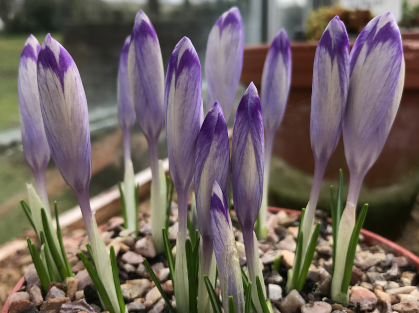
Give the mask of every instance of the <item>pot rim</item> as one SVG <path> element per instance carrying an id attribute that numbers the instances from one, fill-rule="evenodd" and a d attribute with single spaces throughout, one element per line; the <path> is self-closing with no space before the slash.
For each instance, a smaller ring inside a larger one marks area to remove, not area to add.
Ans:
<path id="1" fill-rule="evenodd" d="M 411 252 L 392 241 L 385 238 L 368 230 L 362 229 L 360 233 L 364 235 L 366 243 L 371 246 L 378 243 L 389 251 L 393 253 L 397 256 L 405 256 L 416 268 L 419 272 L 419 257 Z M 24 276 L 22 277 L 10 293 L 0 313 L 9 313 L 8 301 L 11 295 L 15 293 L 22 288 L 25 282 Z M 273 213 L 277 213 L 283 211 L 289 214 L 297 215 L 301 215 L 301 211 L 291 209 L 272 207 L 268 207 L 269 212 Z"/>

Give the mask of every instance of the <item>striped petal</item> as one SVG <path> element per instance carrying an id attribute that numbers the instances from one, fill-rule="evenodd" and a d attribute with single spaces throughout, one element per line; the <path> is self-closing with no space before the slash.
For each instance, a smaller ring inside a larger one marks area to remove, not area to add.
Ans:
<path id="1" fill-rule="evenodd" d="M 348 91 L 349 79 L 349 41 L 345 26 L 340 20 L 338 16 L 330 21 L 320 40 L 316 50 L 313 72 L 312 95 L 310 133 L 312 149 L 316 161 L 326 164 L 334 151 L 341 135 L 342 121 L 345 110 Z"/>
<path id="2" fill-rule="evenodd" d="M 50 159 L 50 149 L 46 138 L 40 104 L 37 77 L 37 66 L 38 54 L 41 48 L 36 38 L 31 34 L 26 42 L 20 58 L 18 78 L 18 94 L 21 117 L 22 143 L 25 157 L 35 176 L 40 172 L 44 172 Z"/>
<path id="3" fill-rule="evenodd" d="M 242 228 L 252 229 L 259 213 L 262 198 L 263 188 L 264 140 L 263 121 L 259 96 L 256 88 L 252 82 L 244 94 L 238 107 L 233 129 L 232 148 L 232 176 L 233 196 L 234 204 L 238 219 Z"/>
<path id="4" fill-rule="evenodd" d="M 89 125 L 87 103 L 83 86 L 77 67 L 69 53 L 54 39 L 48 34 L 45 39 L 38 57 L 38 82 L 42 114 L 47 138 L 54 161 L 66 182 L 77 193 L 87 191 L 90 181 L 91 173 L 91 151 Z"/>
<path id="5" fill-rule="evenodd" d="M 225 312 L 229 312 L 228 307 L 228 300 L 229 296 L 233 296 L 237 312 L 244 312 L 244 298 L 243 287 L 238 254 L 230 218 L 228 206 L 220 186 L 217 181 L 214 181 L 212 190 L 210 218 L 211 216 L 211 227 L 213 235 L 214 250 L 217 262 L 219 276 L 221 284 L 223 307 Z"/>
<path id="6" fill-rule="evenodd" d="M 261 90 L 262 94 L 261 101 L 264 126 L 265 132 L 276 132 L 282 120 L 284 114 L 289 93 L 291 78 L 291 51 L 288 37 L 285 30 L 281 29 L 272 42 L 267 55 L 264 66 L 262 78 L 262 86 Z"/>
<path id="7" fill-rule="evenodd" d="M 243 26 L 240 12 L 237 7 L 233 7 L 219 18 L 213 27 L 209 35 L 207 44 L 205 66 L 205 74 L 208 87 L 208 100 L 207 105 L 209 110 L 215 101 L 219 101 L 223 109 L 227 122 L 232 114 L 234 106 L 234 102 L 242 70 L 244 37 Z"/>
<path id="8" fill-rule="evenodd" d="M 201 123 L 202 101 L 201 70 L 198 56 L 190 40 L 186 36 L 176 45 L 169 62 L 166 78 L 165 98 L 166 118 L 166 130 L 169 162 L 170 166 L 170 174 L 178 192 L 180 191 L 184 192 L 190 188 L 193 176 L 195 157 L 197 139 Z"/>
<path id="9" fill-rule="evenodd" d="M 404 56 L 400 32 L 396 22 L 390 12 L 376 17 L 368 23 L 358 37 L 351 52 L 350 59 L 350 81 L 347 108 L 344 120 L 343 131 L 346 158 L 351 173 L 363 176 L 375 162 L 382 150 L 395 117 L 400 101 L 404 83 Z"/>
<path id="10" fill-rule="evenodd" d="M 131 38 L 129 35 L 126 39 L 121 52 L 119 61 L 118 78 L 118 88 L 117 92 L 118 100 L 118 113 L 119 123 L 121 128 L 124 133 L 127 132 L 129 133 L 134 125 L 135 121 L 135 112 L 131 93 L 130 89 L 128 71 L 128 55 Z"/>
<path id="11" fill-rule="evenodd" d="M 131 91 L 137 118 L 140 126 L 148 141 L 157 141 L 164 123 L 164 74 L 162 57 L 159 42 L 154 28 L 146 14 L 142 10 L 136 14 L 135 23 L 132 33 L 128 59 L 129 77 Z"/>

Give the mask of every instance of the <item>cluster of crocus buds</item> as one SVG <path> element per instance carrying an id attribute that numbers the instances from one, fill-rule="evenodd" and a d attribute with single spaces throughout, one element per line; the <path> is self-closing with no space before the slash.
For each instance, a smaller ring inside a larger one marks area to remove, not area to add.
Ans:
<path id="1" fill-rule="evenodd" d="M 152 228 L 155 245 L 159 252 L 165 250 L 164 233 L 166 202 L 166 188 L 163 169 L 158 159 L 158 139 L 165 121 L 170 173 L 178 198 L 179 231 L 177 235 L 174 286 L 177 312 L 212 312 L 208 282 L 215 284 L 215 264 L 218 268 L 224 312 L 230 312 L 232 305 L 238 313 L 250 306 L 245 300 L 239 261 L 229 210 L 231 184 L 235 210 L 243 235 L 249 280 L 259 287 L 246 289 L 246 296 L 257 313 L 268 312 L 265 290 L 259 286 L 263 277 L 258 256 L 258 243 L 254 229 L 258 219 L 257 233 L 262 239 L 266 234 L 265 226 L 269 169 L 274 137 L 284 115 L 291 80 L 291 55 L 289 42 L 285 31 L 281 30 L 271 44 L 263 71 L 262 104 L 256 86 L 251 82 L 239 103 L 234 122 L 231 155 L 226 121 L 232 113 L 243 60 L 243 26 L 238 8 L 232 8 L 219 18 L 210 33 L 207 46 L 206 75 L 208 86 L 209 112 L 203 117 L 201 69 L 199 58 L 190 40 L 185 37 L 178 42 L 170 58 L 165 79 L 159 41 L 149 18 L 141 10 L 136 16 L 133 32 L 126 40 L 121 53 L 118 76 L 118 114 L 124 141 L 125 163 L 125 199 L 128 228 L 137 228 L 134 176 L 130 147 L 131 132 L 136 117 L 149 145 L 153 181 L 151 191 Z M 310 134 L 315 163 L 314 178 L 309 202 L 303 214 L 294 266 L 289 272 L 287 291 L 302 288 L 317 240 L 319 225 L 314 228 L 314 214 L 325 169 L 343 131 L 346 157 L 350 173 L 350 184 L 346 208 L 335 225 L 336 237 L 331 297 L 338 302 L 347 302 L 346 277 L 348 249 L 355 226 L 356 204 L 363 179 L 378 157 L 384 145 L 398 109 L 404 82 L 404 63 L 400 32 L 392 15 L 388 13 L 374 18 L 360 34 L 351 53 L 345 25 L 336 17 L 330 22 L 318 44 L 314 61 Z M 40 198 L 29 185 L 32 205 L 48 207 L 45 180 L 45 170 L 51 155 L 62 176 L 77 196 L 91 246 L 93 261 L 113 311 L 123 313 L 117 271 L 112 272 L 111 260 L 99 233 L 89 200 L 89 187 L 91 176 L 91 149 L 87 103 L 79 72 L 69 53 L 48 34 L 41 48 L 33 35 L 29 38 L 22 53 L 19 69 L 19 102 L 22 118 L 22 136 L 25 156 L 34 174 Z M 196 210 L 191 222 L 199 229 L 198 301 L 189 294 L 195 283 L 187 250 L 188 198 L 193 182 L 195 190 Z M 197 308 L 191 309 L 191 303 L 197 303 Z"/>

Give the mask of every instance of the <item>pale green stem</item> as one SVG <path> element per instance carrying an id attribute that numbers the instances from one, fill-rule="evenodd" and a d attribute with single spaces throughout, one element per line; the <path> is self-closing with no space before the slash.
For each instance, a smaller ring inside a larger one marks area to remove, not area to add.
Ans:
<path id="1" fill-rule="evenodd" d="M 81 211 L 86 230 L 89 240 L 90 241 L 91 241 L 92 231 L 92 227 L 93 215 L 90 204 L 89 194 L 88 189 L 77 192 L 76 193 L 76 194 Z"/>
<path id="2" fill-rule="evenodd" d="M 125 164 L 124 185 L 124 189 L 125 207 L 127 222 L 127 228 L 132 230 L 136 230 L 136 225 L 138 222 L 138 217 L 136 214 L 137 210 L 136 209 L 136 202 L 135 195 L 136 197 L 135 186 L 135 177 L 133 165 L 132 160 L 128 159 Z"/>
<path id="3" fill-rule="evenodd" d="M 131 130 L 123 130 L 123 138 L 124 152 L 124 156 L 125 162 L 126 164 L 128 160 L 131 160 Z"/>
<path id="4" fill-rule="evenodd" d="M 213 249 L 213 244 L 212 237 L 202 236 L 200 242 L 200 257 L 198 279 L 198 312 L 207 313 L 213 312 L 212 307 L 209 300 L 209 296 L 207 291 L 203 277 L 205 275 L 207 275 L 212 284 L 215 286 L 216 266 L 215 257 Z"/>
<path id="5" fill-rule="evenodd" d="M 186 254 L 185 247 L 186 235 L 186 231 L 184 232 L 178 232 L 176 244 L 176 249 L 175 272 L 175 292 L 176 304 L 177 312 L 189 313 L 189 286 L 188 275 Z"/>
<path id="6" fill-rule="evenodd" d="M 46 167 L 45 169 L 41 169 L 35 172 L 36 171 L 33 172 L 36 184 L 37 192 L 42 202 L 43 206 L 44 209 L 48 216 L 51 216 L 49 203 L 46 185 Z"/>

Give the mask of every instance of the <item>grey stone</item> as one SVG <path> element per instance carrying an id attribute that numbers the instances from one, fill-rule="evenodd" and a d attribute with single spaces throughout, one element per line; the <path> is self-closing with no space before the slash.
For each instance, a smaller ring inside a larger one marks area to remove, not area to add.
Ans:
<path id="1" fill-rule="evenodd" d="M 315 249 L 318 253 L 323 255 L 330 256 L 332 255 L 332 248 L 329 242 L 327 241 L 322 241 L 321 243 L 317 245 Z"/>
<path id="2" fill-rule="evenodd" d="M 365 288 L 359 286 L 355 286 L 351 288 L 350 304 L 351 303 L 355 304 L 359 303 L 360 305 L 361 310 L 363 310 L 370 311 L 374 309 L 378 301 L 378 300 L 375 294 L 369 290 Z"/>
<path id="3" fill-rule="evenodd" d="M 27 290 L 29 290 L 35 285 L 39 287 L 41 287 L 41 283 L 35 267 L 34 264 L 30 264 L 28 267 L 28 271 L 24 276 L 26 283 Z"/>
<path id="4" fill-rule="evenodd" d="M 159 281 L 162 282 L 166 281 L 169 277 L 170 273 L 170 269 L 168 268 L 164 268 L 159 270 Z"/>
<path id="5" fill-rule="evenodd" d="M 384 276 L 387 281 L 398 280 L 400 277 L 400 272 L 399 267 L 396 262 L 384 275 Z"/>
<path id="6" fill-rule="evenodd" d="M 392 264 L 396 264 L 400 267 L 405 267 L 409 265 L 409 262 L 407 258 L 403 256 L 398 256 L 400 257 L 394 257 L 392 261 Z"/>
<path id="7" fill-rule="evenodd" d="M 381 267 L 386 268 L 390 267 L 392 265 L 392 261 L 394 258 L 395 257 L 394 254 L 390 253 L 385 255 L 385 260 L 379 264 Z"/>
<path id="8" fill-rule="evenodd" d="M 169 228 L 168 233 L 168 237 L 170 241 L 175 241 L 177 238 L 177 234 L 179 230 L 178 222 L 176 222 L 171 226 Z"/>
<path id="9" fill-rule="evenodd" d="M 75 295 L 78 289 L 78 281 L 76 278 L 72 277 L 68 277 L 66 278 L 65 279 L 63 283 L 64 289 L 65 291 L 66 289 L 66 296 L 71 299 L 69 300 L 73 300 L 75 299 Z"/>
<path id="10" fill-rule="evenodd" d="M 146 300 L 144 304 L 147 307 L 153 304 L 162 298 L 161 294 L 157 287 L 154 287 L 146 294 L 145 299 Z"/>
<path id="11" fill-rule="evenodd" d="M 328 277 L 318 282 L 317 286 L 314 292 L 317 295 L 328 295 L 330 294 L 331 286 L 331 276 Z"/>
<path id="12" fill-rule="evenodd" d="M 48 292 L 45 298 L 45 300 L 48 300 L 54 298 L 62 298 L 66 297 L 66 295 L 64 291 L 57 288 L 58 287 L 53 286 Z"/>
<path id="13" fill-rule="evenodd" d="M 354 264 L 358 267 L 365 271 L 366 270 L 375 265 L 384 261 L 385 261 L 385 254 L 381 252 L 373 253 L 369 251 L 361 251 L 357 253 L 356 254 Z"/>
<path id="14" fill-rule="evenodd" d="M 165 303 L 164 299 L 160 299 L 154 306 L 152 310 L 149 311 L 149 313 L 162 313 L 166 307 L 166 303 Z"/>
<path id="15" fill-rule="evenodd" d="M 139 233 L 142 235 L 147 236 L 145 235 L 150 235 L 152 234 L 151 225 L 150 223 L 148 223 L 144 224 L 139 230 Z"/>
<path id="16" fill-rule="evenodd" d="M 87 303 L 84 299 L 80 299 L 75 301 L 71 303 L 66 303 L 61 306 L 60 313 L 76 313 L 84 311 L 84 312 L 91 313 L 96 313 L 96 312 L 92 306 Z"/>
<path id="17" fill-rule="evenodd" d="M 128 304 L 127 303 L 126 307 L 128 311 L 128 312 L 145 313 L 146 311 L 145 305 L 140 302 L 133 302 Z"/>
<path id="18" fill-rule="evenodd" d="M 23 291 L 21 292 L 17 292 L 13 294 L 9 297 L 8 302 L 9 307 L 13 302 L 21 300 L 25 300 L 30 301 L 30 296 L 27 292 L 23 292 Z"/>
<path id="19" fill-rule="evenodd" d="M 282 289 L 280 286 L 273 284 L 269 284 L 268 287 L 269 300 L 274 301 L 280 301 L 282 298 Z"/>
<path id="20" fill-rule="evenodd" d="M 144 264 L 140 264 L 137 269 L 136 272 L 141 278 L 148 278 L 149 275 L 147 270 Z"/>
<path id="21" fill-rule="evenodd" d="M 75 276 L 75 277 L 78 281 L 78 285 L 77 289 L 80 290 L 84 290 L 84 288 L 88 285 L 93 284 L 93 282 L 91 278 L 86 269 L 83 270 L 78 272 Z"/>
<path id="22" fill-rule="evenodd" d="M 157 255 L 156 250 L 151 236 L 149 235 L 148 235 L 137 241 L 135 246 L 135 250 L 144 257 L 147 258 L 153 258 Z"/>
<path id="23" fill-rule="evenodd" d="M 92 309 L 93 307 L 94 312 L 99 313 L 101 312 L 101 307 L 93 303 L 91 305 Z"/>
<path id="24" fill-rule="evenodd" d="M 295 312 L 302 307 L 305 303 L 305 301 L 299 293 L 298 291 L 294 290 L 292 290 L 285 298 L 280 304 L 280 309 L 282 313 L 293 313 Z"/>
<path id="25" fill-rule="evenodd" d="M 13 301 L 9 307 L 9 313 L 19 313 L 23 311 L 27 311 L 34 312 L 34 310 L 37 311 L 36 307 L 28 300 L 15 300 L 17 301 Z"/>
<path id="26" fill-rule="evenodd" d="M 77 291 L 75 295 L 75 299 L 78 300 L 85 298 L 84 291 L 85 290 L 79 290 L 81 291 Z"/>
<path id="27" fill-rule="evenodd" d="M 122 266 L 122 267 L 126 273 L 132 273 L 136 272 L 136 268 L 132 265 L 128 263 L 127 263 Z"/>
<path id="28" fill-rule="evenodd" d="M 121 288 L 124 299 L 128 301 L 131 301 L 142 296 L 145 292 L 146 290 L 150 288 L 151 285 L 149 280 L 147 279 L 138 279 L 134 280 L 130 280 L 126 281 L 126 283 L 121 285 Z"/>
<path id="29" fill-rule="evenodd" d="M 296 242 L 294 239 L 292 235 L 287 235 L 285 238 L 278 243 L 277 248 L 281 250 L 288 250 L 292 252 L 295 252 L 296 246 Z"/>
<path id="30" fill-rule="evenodd" d="M 325 302 L 319 301 L 315 301 L 315 302 L 303 305 L 301 308 L 301 313 L 330 313 L 332 312 L 332 308 L 331 305 Z"/>
<path id="31" fill-rule="evenodd" d="M 42 304 L 44 300 L 42 294 L 41 289 L 37 286 L 33 286 L 30 290 L 29 295 L 30 293 L 30 298 L 32 302 L 35 306 L 39 308 Z"/>
<path id="32" fill-rule="evenodd" d="M 366 274 L 370 283 L 374 284 L 377 281 L 386 281 L 386 280 L 383 274 L 375 272 L 367 272 Z"/>
<path id="33" fill-rule="evenodd" d="M 400 286 L 397 282 L 391 281 L 389 281 L 384 287 L 385 290 L 394 289 L 399 288 Z"/>
<path id="34" fill-rule="evenodd" d="M 143 263 L 143 259 L 142 255 L 139 254 L 132 251 L 127 251 L 127 252 L 123 254 L 121 260 L 132 265 L 137 265 L 141 263 Z"/>
<path id="35" fill-rule="evenodd" d="M 409 294 L 399 294 L 398 293 L 397 298 L 401 303 L 407 302 L 411 302 L 418 301 L 418 298 L 416 296 Z"/>
<path id="36" fill-rule="evenodd" d="M 298 216 L 293 214 L 289 214 L 284 211 L 280 211 L 280 212 L 276 214 L 277 219 L 277 223 L 282 226 L 287 227 L 291 225 L 296 221 L 297 221 L 299 217 Z"/>
<path id="37" fill-rule="evenodd" d="M 414 286 L 403 286 L 405 287 L 401 287 L 393 289 L 386 290 L 387 293 L 392 294 L 396 294 L 394 295 L 401 294 L 409 294 L 413 291 L 418 289 Z"/>
<path id="38" fill-rule="evenodd" d="M 58 313 L 60 310 L 63 304 L 69 303 L 71 302 L 69 298 L 65 297 L 66 298 L 53 298 L 49 299 L 42 304 L 40 311 L 42 313 Z"/>
<path id="39" fill-rule="evenodd" d="M 417 301 L 413 302 L 405 302 L 396 304 L 392 306 L 392 309 L 400 313 L 419 313 L 419 302 L 415 302 Z"/>

